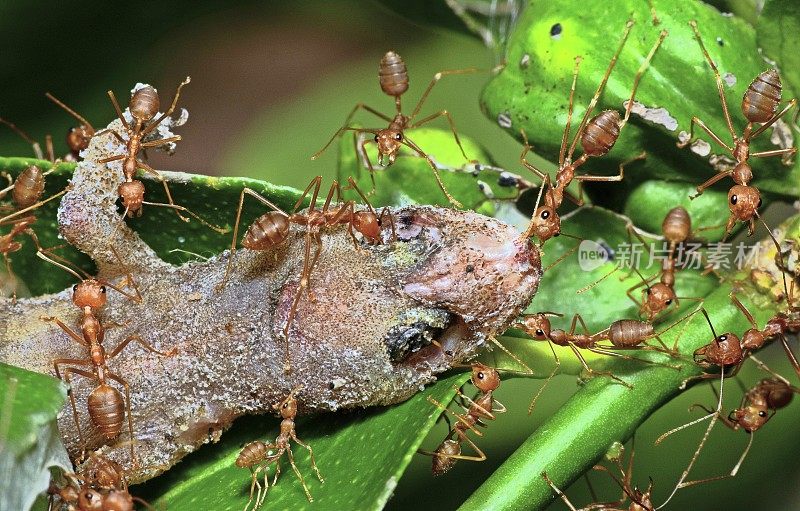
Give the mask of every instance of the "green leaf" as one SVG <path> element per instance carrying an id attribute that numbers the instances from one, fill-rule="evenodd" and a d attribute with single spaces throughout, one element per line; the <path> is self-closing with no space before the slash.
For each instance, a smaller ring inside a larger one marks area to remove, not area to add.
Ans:
<path id="1" fill-rule="evenodd" d="M 70 460 L 61 442 L 56 423 L 56 416 L 62 408 L 66 398 L 66 388 L 61 381 L 48 376 L 0 363 L 0 510 L 24 510 L 30 507 L 38 495 L 48 487 L 50 478 L 49 467 L 58 466 L 65 470 L 71 470 Z"/>
<path id="2" fill-rule="evenodd" d="M 716 172 L 706 158 L 675 146 L 680 131 L 688 132 L 691 116 L 697 116 L 724 140 L 730 139 L 723 117 L 714 77 L 688 24 L 690 20 L 697 20 L 704 41 L 722 74 L 735 84 L 725 87 L 734 126 L 741 131 L 745 124 L 739 105 L 743 93 L 752 79 L 767 67 L 760 56 L 753 28 L 739 19 L 723 16 L 713 8 L 697 1 L 681 2 L 679 8 L 666 1 L 654 1 L 661 24 L 653 27 L 647 2 L 628 0 L 608 3 L 602 10 L 588 10 L 581 4 L 564 0 L 550 1 L 533 1 L 524 12 L 509 43 L 506 67 L 486 86 L 481 99 L 483 109 L 492 120 L 504 126 L 512 136 L 519 138 L 520 128 L 525 130 L 536 151 L 552 160 L 556 159 L 565 122 L 575 56 L 583 56 L 575 99 L 574 130 L 603 75 L 622 34 L 626 18 L 636 22 L 595 112 L 605 108 L 623 110 L 623 102 L 629 97 L 634 75 L 663 28 L 670 32 L 641 80 L 636 100 L 650 108 L 665 107 L 672 124 L 667 127 L 647 121 L 634 114 L 611 152 L 602 158 L 594 158 L 579 172 L 608 175 L 618 173 L 618 164 L 646 150 L 647 160 L 629 165 L 623 182 L 598 184 L 589 187 L 596 204 L 619 209 L 619 199 L 645 181 L 659 178 L 698 185 Z M 759 159 L 753 183 L 761 189 L 785 197 L 797 196 L 800 189 L 800 162 L 787 169 L 778 158 Z M 775 149 L 766 135 L 754 140 L 753 150 Z M 715 189 L 726 190 L 731 184 L 730 180 L 722 180 Z M 722 154 L 725 150 L 713 144 L 711 154 Z M 561 32 L 553 37 L 550 29 L 559 24 Z M 793 97 L 793 92 L 784 86 L 784 97 Z M 646 218 L 633 217 L 636 224 Z M 712 142 L 704 133 L 702 139 Z"/>
<path id="3" fill-rule="evenodd" d="M 308 503 L 301 486 L 285 459 L 282 464 L 282 472 L 276 486 L 270 488 L 264 508 L 303 509 L 382 509 L 411 459 L 442 411 L 427 400 L 428 395 L 442 403 L 449 402 L 455 394 L 455 389 L 469 379 L 469 374 L 457 374 L 445 378 L 402 404 L 387 408 L 302 418 L 297 423 L 297 436 L 312 447 L 325 483 L 321 485 L 311 469 L 307 452 L 301 446 L 292 446 L 296 461 L 314 499 L 314 504 Z M 239 511 L 247 503 L 250 485 L 250 472 L 233 464 L 243 444 L 258 439 L 271 443 L 278 434 L 278 418 L 250 417 L 239 421 L 216 445 L 210 446 L 187 458 L 165 475 L 134 489 L 134 493 L 175 511 L 203 508 L 209 509 Z"/>
<path id="4" fill-rule="evenodd" d="M 793 90 L 800 90 L 800 45 L 798 45 L 797 35 L 800 31 L 800 5 L 793 1 L 779 0 L 768 0 L 765 5 L 756 25 L 758 44 L 763 48 L 765 56 L 780 63 L 780 69 L 782 76 Z"/>
<path id="5" fill-rule="evenodd" d="M 245 178 L 216 177 L 170 172 L 164 172 L 176 203 L 187 207 L 207 221 L 229 229 L 227 234 L 219 234 L 193 219 L 188 223 L 182 222 L 170 208 L 145 206 L 142 217 L 127 220 L 128 224 L 167 262 L 179 264 L 198 257 L 209 257 L 230 247 L 233 226 L 241 190 L 247 186 L 261 194 L 285 210 L 290 210 L 300 197 L 300 192 L 293 188 Z M 35 246 L 23 238 L 23 248 L 11 255 L 14 273 L 23 280 L 32 296 L 59 291 L 73 284 L 75 278 L 62 270 L 41 271 L 52 266 L 35 257 Z M 48 248 L 65 244 L 58 237 L 56 214 L 59 200 L 55 199 L 36 210 L 35 214 L 39 219 L 33 227 L 43 247 Z M 61 163 L 46 179 L 45 199 L 65 189 L 76 164 Z M 27 165 L 35 163 L 44 169 L 50 169 L 50 163 L 27 158 L 0 158 L 0 169 L 15 178 Z M 241 234 L 256 217 L 268 210 L 253 198 L 246 198 L 240 228 Z M 93 273 L 93 264 L 90 259 L 68 245 L 55 252 L 72 261 L 89 273 Z M 163 187 L 149 176 L 144 175 L 140 177 L 145 183 L 147 200 L 159 203 L 167 202 Z"/>

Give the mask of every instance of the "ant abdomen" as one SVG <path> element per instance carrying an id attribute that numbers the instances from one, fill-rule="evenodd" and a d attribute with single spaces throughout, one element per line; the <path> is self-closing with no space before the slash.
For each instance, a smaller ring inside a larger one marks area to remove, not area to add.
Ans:
<path id="1" fill-rule="evenodd" d="M 396 97 L 401 95 L 407 91 L 409 84 L 409 80 L 406 66 L 402 58 L 396 53 L 392 51 L 388 51 L 381 60 L 379 68 L 379 76 L 381 88 L 385 94 Z"/>
<path id="2" fill-rule="evenodd" d="M 662 231 L 666 240 L 670 242 L 678 243 L 685 240 L 689 237 L 691 230 L 691 219 L 687 210 L 680 205 L 670 210 L 666 216 L 662 224 Z"/>
<path id="3" fill-rule="evenodd" d="M 154 117 L 158 112 L 160 107 L 160 100 L 157 92 L 152 86 L 146 86 L 136 91 L 132 96 L 129 105 L 129 109 L 131 114 L 136 120 L 144 122 L 148 121 Z"/>
<path id="4" fill-rule="evenodd" d="M 584 132 L 581 137 L 581 145 L 585 154 L 595 157 L 605 155 L 612 149 L 620 134 L 620 128 L 621 118 L 619 114 L 616 110 L 606 110 L 601 112 L 590 120 L 586 126 Z"/>
<path id="5" fill-rule="evenodd" d="M 437 476 L 445 474 L 447 472 L 456 464 L 457 460 L 454 456 L 461 456 L 461 445 L 458 441 L 451 439 L 447 439 L 435 450 L 432 459 L 432 472 L 433 476 Z"/>
<path id="6" fill-rule="evenodd" d="M 93 423 L 104 436 L 110 440 L 115 438 L 119 435 L 124 420 L 125 410 L 123 398 L 119 391 L 110 385 L 105 384 L 101 384 L 90 393 L 87 400 L 89 414 Z"/>
<path id="7" fill-rule="evenodd" d="M 45 184 L 44 175 L 41 169 L 33 164 L 24 169 L 16 179 L 12 192 L 12 197 L 14 202 L 18 209 L 23 209 L 34 205 L 40 200 L 44 192 Z"/>
<path id="8" fill-rule="evenodd" d="M 235 465 L 241 468 L 248 468 L 264 460 L 267 455 L 267 447 L 265 443 L 261 441 L 254 441 L 245 445 L 240 452 L 235 462 Z"/>
<path id="9" fill-rule="evenodd" d="M 284 241 L 288 235 L 289 231 L 289 222 L 286 216 L 275 211 L 271 211 L 260 216 L 251 224 L 244 237 L 242 242 L 242 246 L 251 250 L 267 250 Z"/>
<path id="10" fill-rule="evenodd" d="M 635 346 L 641 344 L 641 342 L 651 336 L 654 332 L 652 324 L 648 322 L 636 320 L 629 320 L 619 320 L 612 323 L 609 329 L 609 339 L 613 345 L 618 347 Z"/>
<path id="11" fill-rule="evenodd" d="M 745 117 L 750 122 L 764 123 L 769 120 L 776 114 L 781 97 L 782 87 L 779 74 L 776 69 L 770 69 L 759 74 L 751 83 L 748 87 L 742 99 L 742 110 Z"/>

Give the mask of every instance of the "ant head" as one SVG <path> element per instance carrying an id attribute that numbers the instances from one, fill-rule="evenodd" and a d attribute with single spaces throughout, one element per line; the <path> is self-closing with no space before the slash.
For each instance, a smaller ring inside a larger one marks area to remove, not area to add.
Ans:
<path id="1" fill-rule="evenodd" d="M 72 300 L 74 304 L 80 308 L 89 307 L 93 309 L 97 309 L 102 307 L 107 303 L 106 286 L 94 279 L 87 279 L 73 286 L 73 291 Z"/>
<path id="2" fill-rule="evenodd" d="M 652 484 L 652 480 L 651 480 L 646 491 L 643 492 L 637 488 L 634 488 L 631 496 L 631 503 L 629 507 L 629 511 L 653 511 L 655 508 L 651 498 Z"/>
<path id="3" fill-rule="evenodd" d="M 655 315 L 669 307 L 673 302 L 677 303 L 677 297 L 673 289 L 665 284 L 659 282 L 647 288 L 645 292 L 645 299 L 642 304 L 641 312 L 647 315 L 648 319 L 652 320 Z"/>
<path id="4" fill-rule="evenodd" d="M 146 86 L 134 92 L 129 103 L 129 110 L 134 119 L 141 122 L 146 122 L 154 118 L 160 108 L 160 100 L 156 89 L 150 86 Z"/>
<path id="5" fill-rule="evenodd" d="M 670 210 L 667 214 L 662 224 L 662 231 L 667 241 L 678 243 L 685 240 L 689 237 L 691 230 L 691 219 L 687 210 L 680 205 Z"/>
<path id="6" fill-rule="evenodd" d="M 138 180 L 133 180 L 135 181 L 124 182 L 119 185 L 118 190 L 119 196 L 121 197 L 123 205 L 130 213 L 140 212 L 144 198 L 144 194 L 145 190 L 142 182 Z"/>
<path id="7" fill-rule="evenodd" d="M 547 205 L 543 205 L 536 210 L 531 220 L 531 226 L 530 230 L 542 243 L 553 237 L 560 235 L 560 218 L 555 209 Z"/>
<path id="8" fill-rule="evenodd" d="M 738 423 L 743 429 L 749 433 L 755 432 L 769 420 L 770 416 L 767 406 L 762 405 L 758 405 L 751 403 L 744 407 L 731 411 L 728 417 L 731 421 Z"/>
<path id="9" fill-rule="evenodd" d="M 82 125 L 77 127 L 73 127 L 68 130 L 66 137 L 66 143 L 72 153 L 76 155 L 81 151 L 87 148 L 94 133 L 86 125 Z"/>
<path id="10" fill-rule="evenodd" d="M 761 348 L 765 344 L 766 340 L 766 336 L 760 331 L 756 329 L 751 328 L 745 332 L 741 340 L 741 344 L 742 348 L 749 350 L 753 350 Z"/>
<path id="11" fill-rule="evenodd" d="M 296 416 L 297 412 L 297 402 L 294 396 L 295 390 L 292 390 L 285 400 L 279 403 L 272 406 L 274 409 L 279 410 L 280 414 L 283 419 L 292 419 Z"/>
<path id="12" fill-rule="evenodd" d="M 733 216 L 740 221 L 750 221 L 756 216 L 758 208 L 762 205 L 760 194 L 757 188 L 743 185 L 734 185 L 730 190 L 728 196 L 728 206 Z"/>
<path id="13" fill-rule="evenodd" d="M 127 491 L 117 490 L 111 490 L 105 497 L 102 507 L 103 511 L 133 511 L 134 509 L 132 496 Z"/>
<path id="14" fill-rule="evenodd" d="M 103 495 L 98 491 L 91 489 L 85 489 L 80 492 L 78 499 L 78 508 L 82 510 L 100 511 L 104 509 L 103 503 L 104 499 Z"/>
<path id="15" fill-rule="evenodd" d="M 550 337 L 551 329 L 551 324 L 549 319 L 545 314 L 537 313 L 538 314 L 525 315 L 522 320 L 518 322 L 518 325 L 530 336 L 535 340 L 546 340 Z"/>
<path id="16" fill-rule="evenodd" d="M 473 363 L 471 379 L 474 386 L 483 392 L 493 391 L 499 387 L 500 383 L 500 376 L 496 369 L 490 367 L 479 363 Z"/>
<path id="17" fill-rule="evenodd" d="M 403 133 L 401 130 L 389 129 L 384 129 L 377 132 L 374 139 L 378 147 L 379 161 L 380 165 L 384 165 L 384 156 L 388 157 L 388 161 L 387 165 L 393 164 L 404 139 Z"/>
<path id="18" fill-rule="evenodd" d="M 621 120 L 620 114 L 615 110 L 604 110 L 592 118 L 587 124 L 581 137 L 581 145 L 585 153 L 590 156 L 595 157 L 602 156 L 608 153 L 613 147 L 619 136 Z"/>
<path id="19" fill-rule="evenodd" d="M 365 210 L 363 211 L 358 211 L 353 214 L 352 221 L 353 227 L 367 239 L 371 243 L 381 243 L 381 228 L 376 215 L 371 211 Z"/>
<path id="20" fill-rule="evenodd" d="M 715 338 L 710 344 L 700 348 L 694 352 L 695 361 L 701 364 L 721 366 L 725 366 L 735 364 L 740 362 L 742 357 L 742 347 L 739 337 L 732 333 L 727 332 Z M 698 360 L 698 356 L 703 357 Z"/>

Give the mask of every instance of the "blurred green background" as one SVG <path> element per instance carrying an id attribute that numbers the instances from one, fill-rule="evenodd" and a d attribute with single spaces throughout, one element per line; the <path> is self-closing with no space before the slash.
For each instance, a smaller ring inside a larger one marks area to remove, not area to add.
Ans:
<path id="1" fill-rule="evenodd" d="M 389 48 L 405 57 L 412 81 L 405 105 L 413 103 L 436 71 L 474 66 L 489 70 L 496 62 L 496 55 L 475 38 L 410 22 L 375 2 L 324 2 L 320 1 L 200 3 L 186 2 L 141 2 L 115 5 L 95 3 L 6 2 L 0 6 L 0 42 L 4 79 L 0 84 L 0 114 L 42 140 L 46 133 L 54 134 L 58 155 L 66 152 L 62 136 L 73 121 L 43 97 L 49 90 L 100 128 L 114 116 L 105 91 L 112 88 L 121 99 L 137 81 L 156 85 L 165 104 L 182 78 L 190 74 L 193 82 L 185 88 L 180 105 L 190 110 L 189 122 L 178 131 L 184 137 L 175 156 L 149 155 L 155 168 L 219 175 L 247 176 L 303 188 L 314 175 L 335 176 L 336 148 L 314 163 L 309 159 L 339 127 L 352 106 L 360 101 L 391 113 L 393 101 L 382 94 L 377 83 L 377 62 Z M 460 462 L 453 471 L 435 480 L 429 474 L 430 458 L 418 456 L 396 489 L 388 509 L 452 509 L 458 506 L 535 427 L 576 389 L 574 377 L 557 377 L 531 418 L 524 412 L 540 382 L 513 379 L 504 383 L 497 396 L 510 410 L 490 426 L 480 444 L 490 458 L 486 463 Z M 787 510 L 800 508 L 798 454 L 800 439 L 792 427 L 800 418 L 797 405 L 781 411 L 757 436 L 749 458 L 736 479 L 691 488 L 680 492 L 667 509 Z M 707 387 L 699 385 L 656 413 L 638 433 L 634 480 L 646 487 L 648 475 L 655 480 L 656 502 L 661 502 L 683 469 L 703 431 L 702 425 L 683 432 L 656 448 L 651 442 L 664 431 L 691 419 L 686 407 L 695 402 L 712 403 L 714 398 Z M 483 143 L 501 166 L 522 173 L 517 161 L 520 147 L 479 111 L 477 96 L 488 74 L 448 77 L 435 88 L 425 111 L 445 108 L 452 112 L 459 131 Z M 693 475 L 712 475 L 729 472 L 747 442 L 746 433 L 732 432 L 718 425 Z M 0 132 L 0 155 L 29 155 L 31 149 L 5 129 Z M 601 474 L 592 474 L 593 484 L 603 498 L 616 499 L 619 491 Z M 778 346 L 772 346 L 762 357 L 786 375 L 791 373 Z M 568 492 L 578 507 L 591 502 L 585 483 L 580 481 Z M 729 406 L 736 406 L 741 395 L 734 380 L 727 384 Z M 434 448 L 446 432 L 441 424 L 426 441 L 425 448 Z M 740 378 L 749 386 L 762 376 L 749 369 Z M 374 118 L 360 117 L 362 124 L 374 127 Z M 558 501 L 550 509 L 566 509 Z"/>

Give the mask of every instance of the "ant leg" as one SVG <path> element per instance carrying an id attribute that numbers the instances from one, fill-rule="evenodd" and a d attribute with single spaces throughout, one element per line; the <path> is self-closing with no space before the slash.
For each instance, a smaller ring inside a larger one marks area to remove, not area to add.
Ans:
<path id="1" fill-rule="evenodd" d="M 731 292 L 729 296 L 734 305 L 739 309 L 754 329 L 758 329 L 758 326 L 754 318 L 748 309 L 741 302 L 735 294 L 734 292 Z"/>
<path id="2" fill-rule="evenodd" d="M 635 96 L 641 79 L 648 67 L 655 53 L 669 33 L 665 30 L 661 30 L 659 37 L 640 66 L 635 76 L 630 96 L 627 102 L 625 114 L 619 125 L 619 129 L 621 130 L 627 122 L 630 116 L 634 102 Z"/>
<path id="3" fill-rule="evenodd" d="M 310 182 L 303 192 L 298 200 L 294 205 L 291 211 L 292 214 L 296 213 L 304 203 L 309 193 L 311 193 L 312 197 L 308 207 L 312 211 L 316 208 L 317 200 L 321 186 L 322 178 L 321 176 L 315 176 Z"/>
<path id="4" fill-rule="evenodd" d="M 624 170 L 625 166 L 633 162 L 646 159 L 646 152 L 644 151 L 636 156 L 623 162 L 619 166 L 619 174 L 614 176 L 588 175 L 583 175 L 575 176 L 574 178 L 578 183 L 578 189 L 579 193 L 577 205 L 581 206 L 584 204 L 583 195 L 583 181 L 600 182 L 615 182 L 622 181 L 624 177 Z"/>
<path id="5" fill-rule="evenodd" d="M 792 99 L 783 110 L 774 115 L 774 116 L 763 124 L 757 129 L 751 133 L 747 140 L 751 140 L 759 135 L 771 126 L 787 113 L 788 111 L 796 105 L 797 101 L 796 99 Z M 790 148 L 783 151 L 787 151 L 796 152 L 796 148 Z M 750 156 L 755 156 L 759 153 L 751 153 Z"/>
<path id="6" fill-rule="evenodd" d="M 64 371 L 63 380 L 68 384 L 68 393 L 73 411 L 73 415 L 81 446 L 86 450 L 86 443 L 80 425 L 77 408 L 71 382 L 70 374 L 74 374 L 85 377 L 90 380 L 94 381 L 95 377 L 93 373 L 72 367 L 67 367 Z M 91 366 L 89 362 L 84 360 L 56 359 L 54 362 L 57 376 L 62 379 L 58 370 L 58 365 L 67 364 L 78 364 L 86 366 Z"/>
<path id="7" fill-rule="evenodd" d="M 17 279 L 15 275 L 12 270 L 11 264 L 11 260 L 7 252 L 2 253 L 5 262 L 6 270 L 6 274 L 12 282 L 12 303 L 16 304 L 17 298 L 16 292 L 17 288 Z"/>
<path id="8" fill-rule="evenodd" d="M 185 80 L 181 82 L 178 86 L 174 97 L 168 110 L 142 130 L 141 135 L 143 137 L 155 129 L 167 117 L 172 114 L 176 106 L 181 93 L 182 88 L 190 82 L 190 77 L 187 76 Z"/>
<path id="9" fill-rule="evenodd" d="M 432 89 L 442 77 L 449 75 L 469 74 L 478 72 L 478 68 L 465 68 L 467 69 L 449 70 L 440 71 L 436 73 L 418 102 L 412 113 L 409 117 L 409 125 L 417 115 L 421 109 Z M 418 126 L 427 121 L 422 121 L 415 124 L 414 126 Z M 457 134 L 455 139 L 458 140 Z"/>
<path id="10" fill-rule="evenodd" d="M 444 414 L 450 413 L 456 420 L 465 425 L 469 429 L 479 436 L 483 436 L 483 433 L 475 428 L 473 424 L 470 423 L 466 420 L 464 415 L 458 414 L 449 409 L 444 405 L 428 395 L 427 400 L 438 408 L 442 409 Z M 463 393 L 461 393 L 457 388 L 457 395 L 464 397 Z"/>
<path id="11" fill-rule="evenodd" d="M 751 153 L 750 156 L 753 157 L 767 157 L 783 155 L 792 155 L 797 152 L 797 148 L 793 147 L 792 148 L 773 150 Z"/>
<path id="12" fill-rule="evenodd" d="M 167 181 L 162 174 L 145 163 L 143 161 L 137 160 L 137 165 L 144 170 L 149 173 L 156 177 L 163 185 L 168 201 L 171 206 L 176 206 L 171 194 Z M 173 208 L 179 218 L 185 222 L 189 222 L 189 218 L 182 216 L 178 209 Z"/>
<path id="13" fill-rule="evenodd" d="M 177 348 L 174 348 L 168 352 L 162 352 L 155 349 L 138 334 L 132 334 L 119 343 L 112 352 L 108 355 L 108 359 L 114 358 L 116 356 L 133 340 L 146 350 L 151 353 L 166 357 L 171 357 L 178 353 Z"/>
<path id="14" fill-rule="evenodd" d="M 748 454 L 753 443 L 754 433 L 751 433 L 747 446 L 739 459 L 729 474 L 706 478 L 700 480 L 686 481 L 682 481 L 678 487 L 683 488 L 708 482 L 730 478 L 735 477 Z"/>
<path id="15" fill-rule="evenodd" d="M 461 441 L 467 443 L 475 452 L 478 456 L 458 455 L 448 455 L 443 453 L 439 453 L 438 456 L 451 459 L 481 462 L 486 460 L 487 458 L 484 452 L 463 432 L 457 430 L 457 435 Z"/>
<path id="16" fill-rule="evenodd" d="M 438 112 L 427 117 L 408 127 L 407 129 L 415 128 L 440 117 L 445 116 L 448 121 L 456 142 L 465 160 L 470 160 L 466 155 L 460 140 L 458 136 L 454 122 L 450 114 L 447 110 L 442 110 Z"/>
<path id="17" fill-rule="evenodd" d="M 291 432 L 290 436 L 295 442 L 303 447 L 309 451 L 311 463 L 312 467 L 321 483 L 325 483 L 317 467 L 313 451 L 311 447 L 307 444 L 303 442 L 297 437 L 295 432 Z"/>
<path id="18" fill-rule="evenodd" d="M 704 122 L 695 116 L 693 116 L 690 123 L 690 131 L 689 136 L 686 140 L 677 142 L 676 145 L 679 148 L 683 148 L 689 145 L 695 138 L 694 133 L 694 129 L 696 125 L 706 132 L 711 139 L 719 145 L 731 152 L 733 152 L 733 148 L 729 146 L 716 135 L 711 129 L 706 126 Z M 724 111 L 727 115 L 727 110 Z"/>
<path id="19" fill-rule="evenodd" d="M 108 371 L 105 376 L 117 382 L 125 388 L 126 409 L 128 421 L 130 440 L 130 444 L 131 460 L 134 465 L 138 466 L 138 462 L 135 456 L 134 449 L 134 443 L 133 424 L 131 408 L 130 391 L 130 386 L 126 380 L 116 374 Z"/>
<path id="20" fill-rule="evenodd" d="M 118 102 L 113 91 L 108 89 L 107 94 L 116 112 L 117 116 L 127 131 L 131 129 L 129 124 L 125 118 Z"/>
<path id="21" fill-rule="evenodd" d="M 41 149 L 40 144 L 24 131 L 18 127 L 13 123 L 4 119 L 0 118 L 0 123 L 5 125 L 19 136 L 24 139 L 27 143 L 31 145 L 34 152 L 36 158 L 40 160 L 44 160 L 44 155 Z"/>
<path id="22" fill-rule="evenodd" d="M 307 486 L 302 475 L 296 465 L 294 459 L 291 447 L 287 445 L 287 453 L 289 460 L 291 466 L 301 483 L 306 494 L 307 498 L 309 502 L 313 502 L 313 499 Z"/>
<path id="23" fill-rule="evenodd" d="M 340 135 L 346 131 L 353 131 L 357 133 L 368 133 L 377 134 L 378 130 L 374 129 L 367 129 L 348 126 L 346 122 L 342 127 L 339 128 L 325 145 L 318 151 L 311 156 L 311 160 L 316 160 Z M 390 119 L 386 118 L 388 122 L 392 122 Z"/>
<path id="24" fill-rule="evenodd" d="M 789 344 L 787 339 L 785 335 L 780 334 L 781 343 L 784 350 L 793 368 L 798 376 L 800 376 L 800 363 L 797 358 Z"/>
<path id="25" fill-rule="evenodd" d="M 544 172 L 540 170 L 531 163 L 527 161 L 527 155 L 529 151 L 534 147 L 529 144 L 526 132 L 522 129 L 519 130 L 523 139 L 524 144 L 522 152 L 521 151 L 519 162 L 526 168 L 538 176 L 540 179 L 545 180 L 548 175 Z M 569 114 L 571 117 L 571 108 Z M 562 144 L 562 150 L 565 148 Z"/>
<path id="26" fill-rule="evenodd" d="M 699 423 L 717 416 L 721 412 L 723 403 L 722 399 L 723 395 L 723 389 L 725 374 L 724 369 L 720 374 L 720 390 L 717 408 L 709 414 L 678 427 L 672 429 L 658 437 L 654 445 L 658 445 L 666 438 L 677 432 Z M 716 377 L 716 375 L 705 374 L 697 378 L 708 379 Z"/>
<path id="27" fill-rule="evenodd" d="M 368 155 L 366 151 L 366 144 L 372 141 L 364 138 L 360 145 L 361 149 L 361 153 L 364 159 L 366 160 L 372 184 L 372 188 L 368 195 L 376 194 L 375 170 Z M 356 156 L 358 159 L 358 152 Z"/>
<path id="28" fill-rule="evenodd" d="M 689 196 L 690 200 L 693 200 L 702 194 L 704 190 L 724 178 L 731 175 L 732 171 L 723 171 L 716 174 L 710 178 L 706 181 L 696 187 L 696 194 Z"/>
<path id="29" fill-rule="evenodd" d="M 545 480 L 551 488 L 561 499 L 569 508 L 572 511 L 579 511 L 571 502 L 568 498 L 554 483 L 547 475 L 546 472 L 542 472 L 541 475 Z"/>
<path id="30" fill-rule="evenodd" d="M 658 366 L 665 367 L 676 370 L 680 370 L 682 366 L 676 366 L 631 356 L 614 351 L 609 347 L 599 346 L 601 347 L 587 348 L 588 351 L 603 355 L 621 358 L 626 360 L 635 361 Z M 628 350 L 661 351 L 654 349 L 650 349 L 650 346 L 630 346 L 623 349 Z"/>
<path id="31" fill-rule="evenodd" d="M 256 487 L 258 487 L 258 493 L 256 499 L 256 503 L 260 499 L 262 487 L 258 481 L 258 476 L 257 472 L 259 467 L 255 469 L 252 467 L 250 467 L 251 475 L 251 485 L 249 499 L 243 511 L 247 511 L 249 507 L 253 500 L 253 496 L 255 492 Z"/>
<path id="32" fill-rule="evenodd" d="M 607 376 L 616 382 L 630 389 L 634 387 L 609 371 L 598 371 L 591 369 L 577 347 L 571 342 L 568 343 L 573 352 L 579 360 L 585 371 L 592 377 L 603 376 Z"/>
<path id="33" fill-rule="evenodd" d="M 381 212 L 378 218 L 378 222 L 381 227 L 383 226 L 384 217 L 388 217 L 391 229 L 391 241 L 396 243 L 397 237 L 396 228 L 394 218 L 391 211 L 388 207 L 384 207 Z"/>
<path id="34" fill-rule="evenodd" d="M 300 278 L 300 282 L 291 306 L 283 332 L 285 337 L 286 347 L 284 366 L 284 372 L 291 372 L 290 352 L 289 330 L 293 322 L 299 302 L 304 290 L 308 290 L 308 293 L 311 294 L 309 286 L 310 276 L 322 250 L 321 239 L 312 235 L 311 231 L 307 231 L 305 241 L 304 266 Z M 313 259 L 311 255 L 311 244 L 313 239 L 317 245 Z"/>
<path id="35" fill-rule="evenodd" d="M 40 320 L 47 322 L 54 322 L 66 333 L 75 341 L 81 345 L 89 348 L 89 343 L 80 335 L 73 330 L 73 329 L 62 322 L 62 321 L 55 317 L 41 316 Z"/>
<path id="36" fill-rule="evenodd" d="M 729 131 L 733 140 L 737 138 L 736 132 L 734 131 L 724 91 L 723 82 L 719 70 L 707 51 L 700 35 L 696 21 L 692 20 L 689 23 L 701 48 L 703 54 L 712 69 L 715 76 L 718 92 L 721 101 L 724 117 Z M 728 147 L 723 144 L 722 143 L 723 147 Z"/>
<path id="37" fill-rule="evenodd" d="M 579 70 L 580 64 L 582 61 L 582 56 L 575 56 L 575 64 L 573 72 L 573 77 L 568 100 L 568 109 L 567 118 L 562 136 L 561 147 L 560 145 L 558 164 L 559 168 L 564 167 L 567 146 L 569 137 L 569 133 L 571 129 L 571 124 L 574 108 L 574 98 Z M 526 136 L 524 137 L 526 145 L 526 151 L 528 145 Z"/>
<path id="38" fill-rule="evenodd" d="M 90 129 L 92 133 L 95 131 L 93 126 L 83 117 L 74 110 L 58 99 L 50 93 L 46 91 L 45 96 L 54 103 L 65 111 L 82 125 L 84 125 Z"/>
<path id="39" fill-rule="evenodd" d="M 518 357 L 512 353 L 494 337 L 490 335 L 489 340 L 499 348 L 516 362 L 525 369 L 519 374 L 528 375 L 532 375 L 534 374 L 533 370 Z"/>
<path id="40" fill-rule="evenodd" d="M 125 159 L 127 156 L 126 154 L 123 154 L 119 155 L 106 158 L 101 159 L 97 161 L 98 163 L 102 164 Z"/>
<path id="41" fill-rule="evenodd" d="M 180 135 L 154 140 L 142 143 L 140 146 L 142 148 L 155 147 L 159 147 L 171 143 L 177 142 L 183 139 Z"/>
<path id="42" fill-rule="evenodd" d="M 553 355 L 556 362 L 555 366 L 533 398 L 528 408 L 528 415 L 531 415 L 537 401 L 551 381 L 558 372 L 561 364 L 560 359 L 557 354 L 552 343 L 548 338 L 547 343 L 551 350 Z"/>
<path id="43" fill-rule="evenodd" d="M 450 203 L 452 205 L 458 209 L 464 206 L 452 196 L 446 188 L 442 180 L 438 169 L 436 166 L 435 162 L 412 141 L 407 137 L 401 142 L 416 152 L 427 161 L 433 172 L 438 185 L 445 195 Z"/>
<path id="44" fill-rule="evenodd" d="M 178 211 L 182 211 L 198 221 L 198 222 L 216 232 L 219 234 L 226 234 L 229 230 L 211 223 L 207 221 L 200 216 L 184 206 L 166 203 L 158 203 L 146 201 L 142 201 L 143 206 L 144 205 L 169 208 Z"/>
<path id="45" fill-rule="evenodd" d="M 4 225 L 10 223 L 9 220 L 19 217 L 33 210 L 37 209 L 43 205 L 63 195 L 72 189 L 72 187 L 70 184 L 61 191 L 45 199 L 25 208 L 18 210 L 13 213 L 1 218 L 0 219 L 0 225 Z"/>

